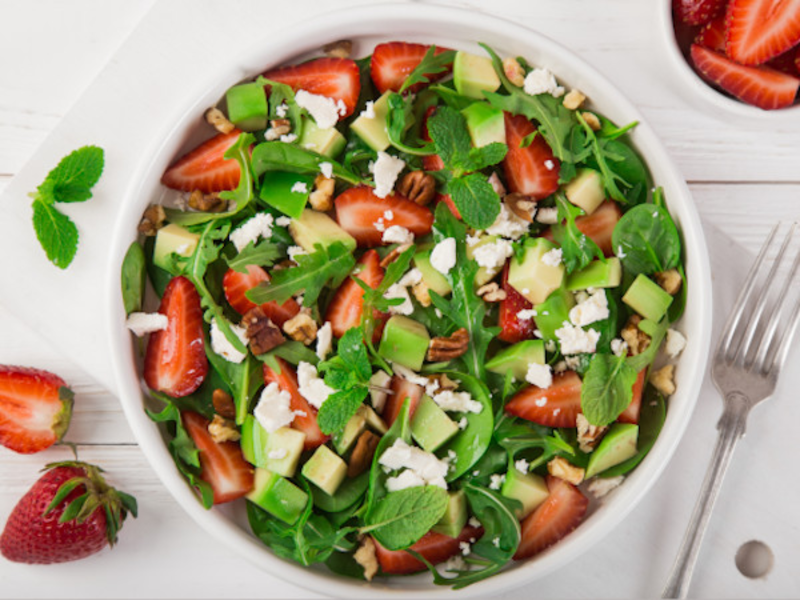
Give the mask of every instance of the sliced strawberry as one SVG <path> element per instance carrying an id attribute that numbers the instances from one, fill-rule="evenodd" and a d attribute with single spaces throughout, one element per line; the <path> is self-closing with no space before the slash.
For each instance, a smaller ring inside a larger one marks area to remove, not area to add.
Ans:
<path id="1" fill-rule="evenodd" d="M 393 392 L 388 395 L 382 414 L 383 419 L 390 427 L 398 416 L 406 399 L 409 399 L 409 418 L 413 415 L 425 391 L 423 387 L 417 384 L 411 382 L 399 375 L 394 375 L 390 383 L 390 388 Z"/>
<path id="2" fill-rule="evenodd" d="M 726 0 L 673 0 L 673 10 L 676 16 L 685 24 L 694 26 L 706 24 L 721 13 Z"/>
<path id="3" fill-rule="evenodd" d="M 502 288 L 506 293 L 506 298 L 500 301 L 498 323 L 501 329 L 498 338 L 509 343 L 516 343 L 524 340 L 533 339 L 536 326 L 533 319 L 520 319 L 517 315 L 518 311 L 532 309 L 533 305 L 515 289 L 508 284 L 508 277 L 509 263 L 505 264 L 502 277 Z"/>
<path id="4" fill-rule="evenodd" d="M 547 388 L 542 388 L 532 385 L 521 390 L 506 404 L 505 411 L 510 414 L 549 427 L 576 427 L 577 416 L 581 411 L 581 398 L 582 380 L 575 371 L 565 371 L 554 375 L 551 386 Z"/>
<path id="5" fill-rule="evenodd" d="M 578 229 L 585 235 L 594 241 L 598 246 L 605 256 L 613 256 L 612 239 L 613 231 L 622 214 L 621 210 L 615 201 L 610 200 L 606 200 L 590 215 L 586 215 L 576 218 L 575 223 Z"/>
<path id="6" fill-rule="evenodd" d="M 0 365 L 0 444 L 18 453 L 29 454 L 41 451 L 60 441 L 70 424 L 73 404 L 73 395 L 62 378 L 46 371 L 24 367 Z"/>
<path id="7" fill-rule="evenodd" d="M 469 543 L 480 538 L 484 534 L 482 529 L 469 526 L 465 526 L 457 538 L 453 538 L 440 533 L 431 531 L 424 535 L 420 540 L 409 548 L 418 553 L 432 564 L 439 564 L 461 552 L 460 543 Z M 383 573 L 388 574 L 408 574 L 423 571 L 427 568 L 423 563 L 404 550 L 391 551 L 381 546 L 379 542 L 373 538 L 378 562 Z"/>
<path id="8" fill-rule="evenodd" d="M 254 265 L 247 265 L 247 273 L 243 273 L 230 269 L 225 273 L 222 283 L 225 296 L 228 302 L 239 314 L 243 315 L 256 306 L 245 296 L 246 292 L 255 287 L 260 283 L 270 281 L 269 275 L 261 267 Z M 282 304 L 272 301 L 262 304 L 261 308 L 270 319 L 277 325 L 282 327 L 285 322 L 297 315 L 300 311 L 300 307 L 294 299 L 290 298 Z"/>
<path id="9" fill-rule="evenodd" d="M 280 368 L 279 374 L 265 363 L 263 369 L 264 382 L 268 385 L 273 382 L 277 383 L 278 387 L 290 394 L 290 409 L 295 412 L 295 417 L 291 424 L 291 427 L 306 434 L 304 445 L 305 450 L 311 450 L 326 442 L 330 438 L 322 433 L 317 423 L 317 410 L 299 393 L 297 375 L 292 366 L 280 358 L 276 358 Z"/>
<path id="10" fill-rule="evenodd" d="M 757 67 L 742 66 L 717 53 L 694 44 L 691 48 L 692 61 L 703 77 L 744 102 L 766 110 L 784 108 L 794 103 L 800 83 L 800 79 L 780 72 L 765 66 Z"/>
<path id="11" fill-rule="evenodd" d="M 796 77 L 800 76 L 800 67 L 798 67 L 798 60 L 800 60 L 800 46 L 796 49 L 794 48 L 770 60 L 766 64 L 766 66 L 782 73 Z"/>
<path id="12" fill-rule="evenodd" d="M 727 55 L 741 65 L 759 65 L 785 52 L 800 42 L 800 0 L 731 0 L 728 6 L 726 15 L 727 23 Z"/>
<path id="13" fill-rule="evenodd" d="M 182 421 L 188 433 L 199 450 L 199 456 L 201 467 L 201 478 L 210 485 L 213 491 L 213 504 L 220 504 L 241 498 L 253 489 L 254 481 L 253 467 L 244 458 L 239 443 L 230 441 L 224 442 L 215 442 L 208 430 L 209 420 L 196 412 L 184 411 L 182 415 Z"/>
<path id="14" fill-rule="evenodd" d="M 429 208 L 417 204 L 396 193 L 383 198 L 378 197 L 372 188 L 367 186 L 358 186 L 346 190 L 335 199 L 336 217 L 340 226 L 356 238 L 359 246 L 368 247 L 383 245 L 382 232 L 376 227 L 376 223 L 386 228 L 396 225 L 406 228 L 416 236 L 422 236 L 430 233 L 433 222 L 433 214 Z"/>
<path id="15" fill-rule="evenodd" d="M 633 393 L 631 402 L 625 410 L 618 416 L 618 421 L 622 423 L 638 424 L 641 407 L 642 397 L 647 369 L 643 369 L 639 372 L 632 389 Z"/>
<path id="16" fill-rule="evenodd" d="M 524 194 L 535 200 L 546 198 L 557 190 L 559 178 L 560 164 L 542 135 L 536 135 L 531 144 L 523 148 L 519 147 L 525 137 L 535 132 L 537 128 L 525 116 L 505 114 L 506 139 L 508 146 L 508 151 L 503 162 L 504 171 L 506 176 L 508 191 Z"/>
<path id="17" fill-rule="evenodd" d="M 144 362 L 144 380 L 151 389 L 162 392 L 173 397 L 181 397 L 191 394 L 201 385 L 208 371 L 208 363 L 204 346 L 203 314 L 198 293 L 191 282 L 182 275 L 172 279 L 167 286 L 161 301 L 158 312 L 167 316 L 168 320 L 167 328 L 151 334 L 146 350 Z"/>
<path id="18" fill-rule="evenodd" d="M 694 43 L 704 47 L 724 54 L 726 50 L 726 29 L 725 16 L 724 15 L 708 22 L 697 35 Z"/>
<path id="19" fill-rule="evenodd" d="M 219 134 L 203 143 L 177 160 L 162 176 L 161 183 L 172 189 L 189 192 L 199 190 L 204 193 L 210 193 L 235 189 L 238 184 L 240 176 L 240 169 L 239 164 L 236 160 L 223 158 L 224 153 L 235 143 L 241 132 L 235 130 L 227 134 Z"/>
<path id="20" fill-rule="evenodd" d="M 588 507 L 588 500 L 577 487 L 561 479 L 548 475 L 546 479 L 549 495 L 546 500 L 521 522 L 522 538 L 514 559 L 519 560 L 528 558 L 542 551 L 560 540 L 575 529 L 582 522 Z"/>
<path id="21" fill-rule="evenodd" d="M 375 47 L 370 63 L 371 77 L 378 91 L 382 94 L 388 90 L 398 91 L 412 71 L 417 67 L 431 46 L 421 44 L 402 42 L 386 42 Z M 429 76 L 430 81 L 435 81 L 446 75 L 453 65 L 449 65 L 447 70 Z M 414 93 L 425 87 L 426 83 L 418 83 L 409 87 L 408 91 Z M 436 56 L 448 49 L 437 47 L 435 51 Z"/>
<path id="22" fill-rule="evenodd" d="M 364 290 L 349 276 L 334 294 L 327 308 L 325 315 L 325 321 L 331 322 L 332 332 L 337 337 L 341 337 L 349 329 L 359 326 L 362 316 Z M 380 257 L 376 250 L 369 250 L 359 259 L 360 271 L 356 277 L 367 284 L 370 288 L 375 289 L 379 286 L 383 278 L 384 273 L 380 263 Z M 383 321 L 383 315 L 376 311 L 375 315 L 378 321 Z"/>
<path id="23" fill-rule="evenodd" d="M 313 60 L 297 65 L 282 67 L 265 72 L 263 76 L 268 79 L 289 85 L 294 91 L 303 90 L 313 94 L 329 97 L 335 101 L 341 100 L 347 109 L 341 118 L 348 117 L 353 113 L 358 102 L 361 87 L 359 67 L 352 59 L 326 57 Z"/>

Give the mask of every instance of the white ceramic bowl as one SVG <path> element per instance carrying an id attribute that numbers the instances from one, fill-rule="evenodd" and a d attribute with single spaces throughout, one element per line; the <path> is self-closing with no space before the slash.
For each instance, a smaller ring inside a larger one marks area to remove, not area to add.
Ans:
<path id="1" fill-rule="evenodd" d="M 181 505 L 202 527 L 268 572 L 319 593 L 351 598 L 414 596 L 422 598 L 454 595 L 450 589 L 434 586 L 428 574 L 367 583 L 341 578 L 320 567 L 308 569 L 277 557 L 250 534 L 240 502 L 206 511 L 173 464 L 160 429 L 149 420 L 143 409 L 144 387 L 136 367 L 136 346 L 124 325 L 124 312 L 119 291 L 119 269 L 127 247 L 136 238 L 136 226 L 146 205 L 160 196 L 159 176 L 178 153 L 196 140 L 195 131 L 206 107 L 215 104 L 229 86 L 275 65 L 289 63 L 318 52 L 321 45 L 344 37 L 355 40 L 355 56 L 367 55 L 377 42 L 395 39 L 433 43 L 482 53 L 476 42 L 487 42 L 503 56 L 525 56 L 532 64 L 548 66 L 567 86 L 581 89 L 591 100 L 594 107 L 617 123 L 641 122 L 631 136 L 648 164 L 656 183 L 664 187 L 669 207 L 682 232 L 686 247 L 689 300 L 681 327 L 690 340 L 677 371 L 678 391 L 670 400 L 667 418 L 659 439 L 641 465 L 567 538 L 535 559 L 511 565 L 501 574 L 457 593 L 462 597 L 493 594 L 525 584 L 563 566 L 587 551 L 625 519 L 663 471 L 680 440 L 692 412 L 705 371 L 711 328 L 711 285 L 707 251 L 700 223 L 687 187 L 662 146 L 639 112 L 606 80 L 569 51 L 545 37 L 513 23 L 490 16 L 443 7 L 402 4 L 352 9 L 320 16 L 268 40 L 237 60 L 234 56 L 225 71 L 212 73 L 203 93 L 178 100 L 176 119 L 169 131 L 154 132 L 152 159 L 135 175 L 121 205 L 119 218 L 113 233 L 108 278 L 109 309 L 108 322 L 112 339 L 114 370 L 123 407 L 137 440 L 159 477 Z"/>

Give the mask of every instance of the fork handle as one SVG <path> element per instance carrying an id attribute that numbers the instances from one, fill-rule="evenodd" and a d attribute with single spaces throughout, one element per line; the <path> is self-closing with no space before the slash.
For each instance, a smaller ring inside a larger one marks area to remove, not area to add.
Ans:
<path id="1" fill-rule="evenodd" d="M 701 491 L 668 580 L 661 598 L 686 598 L 704 535 L 725 474 L 730 464 L 736 444 L 745 432 L 745 424 L 750 405 L 745 396 L 738 392 L 733 392 L 726 395 L 724 411 L 717 425 L 719 432 L 715 449 L 703 483 Z"/>

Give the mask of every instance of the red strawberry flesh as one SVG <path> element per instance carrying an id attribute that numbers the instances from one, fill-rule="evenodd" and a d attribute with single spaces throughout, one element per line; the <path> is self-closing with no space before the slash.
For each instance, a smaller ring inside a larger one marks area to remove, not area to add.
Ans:
<path id="1" fill-rule="evenodd" d="M 375 47 L 370 63 L 371 76 L 376 87 L 381 94 L 389 90 L 398 91 L 412 71 L 419 65 L 430 46 L 419 44 L 395 41 L 380 44 Z M 422 82 L 413 85 L 408 88 L 408 92 L 416 92 L 424 87 L 426 83 Z M 448 73 L 449 69 L 439 73 L 430 75 L 428 79 L 432 81 L 442 77 Z M 438 55 L 448 49 L 436 47 L 435 54 Z"/>
<path id="2" fill-rule="evenodd" d="M 268 282 L 270 278 L 263 268 L 256 265 L 247 265 L 247 273 L 242 273 L 230 268 L 224 275 L 222 284 L 225 295 L 228 302 L 234 310 L 243 315 L 256 306 L 253 302 L 246 297 L 246 292 L 252 289 L 262 282 Z M 261 308 L 265 313 L 276 325 L 280 326 L 300 312 L 300 307 L 294 299 L 290 298 L 282 304 L 272 301 L 262 304 Z"/>
<path id="3" fill-rule="evenodd" d="M 196 190 L 206 193 L 210 193 L 235 189 L 238 184 L 240 176 L 240 167 L 236 160 L 224 158 L 224 154 L 237 140 L 241 132 L 235 130 L 227 134 L 219 134 L 203 143 L 177 160 L 164 174 L 161 179 L 162 184 L 172 189 L 189 192 Z"/>
<path id="4" fill-rule="evenodd" d="M 542 388 L 532 385 L 521 390 L 511 398 L 505 407 L 505 411 L 510 414 L 549 427 L 576 427 L 577 416 L 581 411 L 581 396 L 582 382 L 578 374 L 573 371 L 567 371 L 553 375 L 552 385 L 547 388 Z"/>
<path id="5" fill-rule="evenodd" d="M 678 18 L 684 23 L 691 26 L 704 25 L 721 13 L 726 0 L 673 0 L 673 9 Z"/>
<path id="6" fill-rule="evenodd" d="M 505 114 L 506 138 L 508 149 L 503 165 L 509 192 L 523 194 L 535 200 L 546 198 L 557 190 L 559 182 L 560 164 L 542 135 L 536 135 L 531 143 L 522 149 L 520 145 L 526 137 L 536 132 L 536 127 L 525 116 Z"/>
<path id="7" fill-rule="evenodd" d="M 334 294 L 327 308 L 324 320 L 331 323 L 333 335 L 341 338 L 347 330 L 359 326 L 362 319 L 364 290 L 349 276 L 344 281 Z M 368 250 L 359 260 L 360 269 L 356 277 L 374 290 L 379 286 L 383 278 L 383 270 L 380 266 L 380 257 L 376 250 Z M 375 316 L 378 320 L 382 320 L 382 315 L 376 311 Z"/>
<path id="8" fill-rule="evenodd" d="M 760 65 L 785 52 L 800 42 L 800 0 L 731 0 L 728 6 L 726 15 L 727 25 L 727 55 L 741 65 Z"/>

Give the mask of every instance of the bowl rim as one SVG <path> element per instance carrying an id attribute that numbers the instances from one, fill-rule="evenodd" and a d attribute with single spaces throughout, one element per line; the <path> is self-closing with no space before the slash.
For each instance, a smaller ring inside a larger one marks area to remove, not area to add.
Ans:
<path id="1" fill-rule="evenodd" d="M 142 407 L 143 384 L 132 366 L 132 345 L 119 292 L 119 269 L 128 246 L 136 237 L 135 226 L 143 209 L 146 184 L 161 173 L 184 139 L 191 122 L 202 114 L 210 99 L 219 98 L 227 87 L 273 64 L 280 64 L 304 51 L 309 51 L 332 39 L 331 31 L 346 31 L 365 36 L 379 23 L 393 31 L 402 31 L 401 24 L 429 25 L 436 23 L 451 28 L 463 45 L 477 41 L 466 37 L 462 30 L 474 30 L 505 37 L 510 46 L 526 48 L 526 55 L 542 54 L 563 66 L 552 71 L 558 75 L 566 69 L 584 85 L 601 90 L 596 96 L 606 106 L 600 112 L 608 115 L 612 110 L 640 123 L 632 134 L 650 169 L 662 172 L 660 183 L 675 197 L 667 203 L 692 251 L 686 258 L 690 288 L 698 290 L 692 300 L 694 326 L 679 372 L 679 392 L 674 396 L 681 410 L 670 410 L 657 442 L 639 468 L 576 532 L 534 560 L 522 562 L 498 575 L 459 591 L 463 598 L 514 588 L 550 573 L 586 552 L 618 525 L 650 489 L 666 467 L 686 429 L 703 381 L 711 333 L 711 282 L 709 260 L 704 235 L 686 183 L 651 128 L 628 99 L 600 73 L 569 50 L 544 35 L 497 16 L 438 5 L 417 5 L 411 15 L 407 4 L 394 3 L 342 9 L 324 13 L 267 42 L 254 45 L 219 72 L 210 73 L 198 88 L 179 102 L 162 127 L 154 129 L 150 150 L 132 173 L 131 182 L 124 193 L 112 236 L 112 245 L 107 264 L 107 322 L 114 375 L 124 413 L 149 463 L 177 502 L 201 527 L 272 575 L 320 594 L 366 598 L 382 595 L 414 595 L 421 598 L 440 597 L 453 591 L 428 583 L 424 588 L 399 585 L 396 577 L 392 584 L 359 582 L 283 560 L 217 509 L 206 511 L 174 465 L 157 426 L 148 419 Z M 281 43 L 291 42 L 292 51 L 280 53 L 278 37 Z M 304 46 L 298 46 L 299 40 L 317 40 Z"/>

